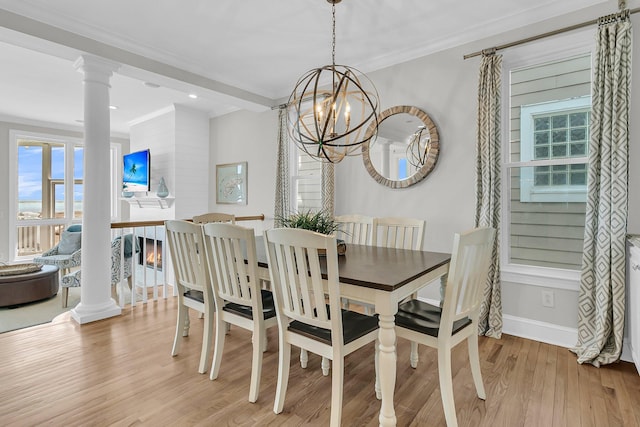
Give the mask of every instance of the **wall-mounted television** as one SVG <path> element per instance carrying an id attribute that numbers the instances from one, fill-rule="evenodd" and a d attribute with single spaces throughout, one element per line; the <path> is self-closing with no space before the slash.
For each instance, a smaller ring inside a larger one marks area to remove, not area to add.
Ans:
<path id="1" fill-rule="evenodd" d="M 150 152 L 148 149 L 123 155 L 123 191 L 134 192 L 150 191 L 151 182 L 150 181 Z"/>

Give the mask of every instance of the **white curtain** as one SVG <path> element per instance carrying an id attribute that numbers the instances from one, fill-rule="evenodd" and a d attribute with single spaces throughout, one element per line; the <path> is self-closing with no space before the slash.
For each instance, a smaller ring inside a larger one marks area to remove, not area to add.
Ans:
<path id="1" fill-rule="evenodd" d="M 274 226 L 277 227 L 281 226 L 281 219 L 290 214 L 290 184 L 289 161 L 289 140 L 287 126 L 287 121 L 288 117 L 286 108 L 280 108 L 278 117 L 279 121 L 278 128 L 278 150 L 276 170 L 276 182 L 275 195 Z"/>
<path id="2" fill-rule="evenodd" d="M 628 12 L 602 18 L 598 29 L 592 98 L 589 156 L 588 194 L 585 223 L 585 231 L 578 313 L 578 342 L 572 350 L 577 354 L 579 363 L 590 363 L 596 366 L 617 361 L 621 356 L 625 308 L 625 254 L 628 189 L 628 133 L 631 69 L 632 29 Z"/>
<path id="3" fill-rule="evenodd" d="M 475 225 L 491 227 L 497 229 L 488 280 L 484 292 L 484 299 L 480 309 L 479 324 L 479 334 L 497 338 L 501 337 L 503 321 L 502 316 L 499 252 L 500 210 L 501 184 L 501 138 L 500 134 L 501 122 L 501 81 L 502 55 L 490 54 L 483 54 L 480 68 L 478 88 L 477 149 L 477 184 Z"/>

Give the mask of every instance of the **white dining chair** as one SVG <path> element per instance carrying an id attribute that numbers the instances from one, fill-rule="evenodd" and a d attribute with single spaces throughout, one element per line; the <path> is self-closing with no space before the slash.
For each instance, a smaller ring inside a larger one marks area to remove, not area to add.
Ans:
<path id="1" fill-rule="evenodd" d="M 201 227 L 188 221 L 176 220 L 169 220 L 165 222 L 166 237 L 168 242 L 175 275 L 175 281 L 178 291 L 178 312 L 175 336 L 171 356 L 178 355 L 182 338 L 188 336 L 190 327 L 189 308 L 204 314 L 204 322 L 203 341 L 199 367 L 199 373 L 205 373 L 210 361 L 213 325 L 214 302 L 212 293 L 208 285 L 209 281 L 203 243 Z"/>
<path id="2" fill-rule="evenodd" d="M 354 214 L 352 215 L 343 215 L 334 217 L 335 222 L 338 223 L 339 228 L 336 237 L 343 240 L 347 243 L 352 244 L 367 245 L 371 244 L 373 224 L 373 217 Z"/>
<path id="3" fill-rule="evenodd" d="M 373 217 L 355 214 L 336 216 L 333 218 L 338 225 L 338 230 L 336 233 L 336 237 L 343 240 L 347 243 L 352 244 L 367 245 L 371 244 L 373 224 Z M 363 305 L 366 313 L 371 315 L 373 312 L 373 307 L 357 302 L 346 299 L 343 299 L 343 308 L 348 309 L 351 303 L 355 302 L 356 304 Z"/>
<path id="4" fill-rule="evenodd" d="M 495 230 L 491 228 L 478 228 L 464 233 L 455 235 L 452 254 L 442 308 L 414 299 L 400 304 L 395 320 L 397 337 L 407 339 L 437 349 L 440 388 L 447 427 L 457 427 L 457 420 L 453 392 L 451 361 L 451 349 L 466 339 L 468 343 L 468 348 L 471 370 L 478 397 L 484 400 L 486 397 L 481 374 L 478 344 L 478 318 L 484 290 L 488 279 L 488 275 L 495 238 Z"/>
<path id="5" fill-rule="evenodd" d="M 399 249 L 422 250 L 424 236 L 425 220 L 420 219 L 397 217 L 382 217 L 373 219 L 372 244 L 374 246 L 394 248 Z"/>
<path id="6" fill-rule="evenodd" d="M 305 349 L 332 361 L 331 426 L 339 426 L 341 420 L 344 372 L 344 357 L 367 344 L 376 341 L 375 350 L 377 355 L 378 318 L 374 316 L 368 316 L 348 310 L 341 310 L 336 242 L 334 237 L 299 229 L 274 229 L 265 231 L 265 243 L 268 256 L 269 271 L 275 298 L 279 332 L 279 367 L 274 411 L 277 415 L 283 410 L 288 380 L 292 345 Z M 322 277 L 319 251 L 326 251 L 326 281 Z M 377 381 L 377 357 L 374 357 L 376 376 Z M 328 295 L 329 305 L 326 304 L 325 291 Z"/>
<path id="7" fill-rule="evenodd" d="M 374 246 L 386 247 L 398 249 L 418 250 L 422 250 L 423 244 L 425 224 L 426 220 L 412 218 L 398 217 L 379 217 L 373 219 L 372 244 Z M 410 360 L 412 366 L 417 363 L 418 355 L 418 344 L 414 342 L 411 343 Z M 371 307 L 365 306 L 366 313 L 371 312 Z M 412 298 L 417 298 L 417 293 L 412 295 Z"/>
<path id="8" fill-rule="evenodd" d="M 263 354 L 267 346 L 266 329 L 277 325 L 277 321 L 272 292 L 261 288 L 258 271 L 254 230 L 231 224 L 215 223 L 207 223 L 202 226 L 204 244 L 216 310 L 216 335 L 214 347 L 214 355 L 210 375 L 210 380 L 215 380 L 219 374 L 226 334 L 226 324 L 232 324 L 252 332 L 253 355 L 249 396 L 249 401 L 253 403 L 258 400 Z"/>
<path id="9" fill-rule="evenodd" d="M 192 221 L 197 224 L 203 224 L 215 222 L 235 224 L 235 215 L 233 214 L 220 213 L 214 212 L 210 212 L 212 213 L 207 213 L 199 215 L 193 216 Z"/>

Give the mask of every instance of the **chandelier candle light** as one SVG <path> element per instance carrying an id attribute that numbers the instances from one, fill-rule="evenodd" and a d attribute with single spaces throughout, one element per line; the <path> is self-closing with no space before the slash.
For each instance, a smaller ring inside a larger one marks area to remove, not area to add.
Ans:
<path id="1" fill-rule="evenodd" d="M 377 132 L 364 132 L 371 123 L 376 130 L 379 105 L 379 100 L 376 88 L 366 76 L 354 68 L 335 64 L 335 5 L 342 0 L 327 0 L 332 6 L 332 64 L 310 70 L 299 79 L 287 103 L 288 109 L 290 135 L 298 147 L 311 156 L 333 163 L 339 162 L 346 156 L 355 154 L 362 144 L 375 139 Z M 330 89 L 325 88 L 330 84 Z"/>

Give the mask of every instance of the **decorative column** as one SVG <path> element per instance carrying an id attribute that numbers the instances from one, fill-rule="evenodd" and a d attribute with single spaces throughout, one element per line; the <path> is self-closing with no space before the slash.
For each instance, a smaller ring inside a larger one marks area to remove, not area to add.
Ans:
<path id="1" fill-rule="evenodd" d="M 111 265 L 110 242 L 110 164 L 110 135 L 109 82 L 113 72 L 119 68 L 119 64 L 95 56 L 83 55 L 74 64 L 75 68 L 84 74 L 83 84 L 84 88 L 84 179 L 81 275 L 81 302 L 71 311 L 71 315 L 78 323 L 82 324 L 120 315 L 121 309 L 111 297 L 110 269 Z"/>

